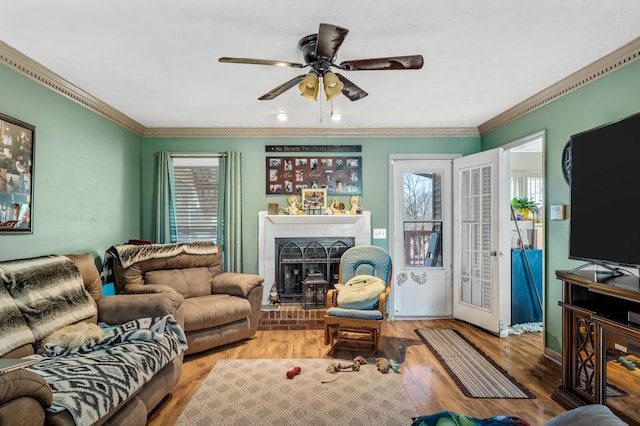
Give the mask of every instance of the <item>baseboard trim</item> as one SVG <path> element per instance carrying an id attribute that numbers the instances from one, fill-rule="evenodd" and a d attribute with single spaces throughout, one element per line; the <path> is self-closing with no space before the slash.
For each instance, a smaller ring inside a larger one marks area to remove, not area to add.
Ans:
<path id="1" fill-rule="evenodd" d="M 559 364 L 562 364 L 562 354 L 559 353 L 545 346 L 544 351 L 544 356 L 549 359 Z"/>

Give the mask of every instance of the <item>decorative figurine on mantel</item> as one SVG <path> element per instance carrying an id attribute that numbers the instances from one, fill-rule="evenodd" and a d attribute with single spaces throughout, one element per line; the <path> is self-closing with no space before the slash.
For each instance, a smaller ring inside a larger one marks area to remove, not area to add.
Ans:
<path id="1" fill-rule="evenodd" d="M 345 209 L 344 203 L 338 202 L 336 198 L 333 198 L 331 203 L 330 205 L 330 209 L 332 214 L 344 214 L 344 207 Z"/>
<path id="2" fill-rule="evenodd" d="M 297 215 L 298 213 L 298 203 L 296 195 L 292 195 L 288 197 L 288 202 L 289 206 L 287 209 L 288 214 L 293 215 Z"/>
<path id="3" fill-rule="evenodd" d="M 357 195 L 352 195 L 350 198 L 350 209 L 349 214 L 355 215 L 356 214 L 361 214 L 361 209 L 360 205 L 359 196 Z"/>

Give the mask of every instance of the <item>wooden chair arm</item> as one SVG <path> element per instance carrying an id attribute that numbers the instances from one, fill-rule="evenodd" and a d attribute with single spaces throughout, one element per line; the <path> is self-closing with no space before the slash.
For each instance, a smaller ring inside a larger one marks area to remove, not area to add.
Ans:
<path id="1" fill-rule="evenodd" d="M 326 297 L 327 305 L 327 309 L 332 307 L 336 307 L 338 306 L 337 299 L 338 293 L 337 289 L 329 289 L 327 293 L 327 299 Z"/>
<path id="2" fill-rule="evenodd" d="M 379 299 L 379 309 L 382 314 L 383 318 L 387 318 L 387 301 L 391 289 L 391 285 L 388 285 L 384 292 L 380 294 Z"/>

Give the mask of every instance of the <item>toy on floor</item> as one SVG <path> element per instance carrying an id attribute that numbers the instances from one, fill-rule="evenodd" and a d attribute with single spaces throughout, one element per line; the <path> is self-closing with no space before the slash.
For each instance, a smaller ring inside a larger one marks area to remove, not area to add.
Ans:
<path id="1" fill-rule="evenodd" d="M 381 358 L 377 358 L 376 360 L 376 364 L 377 368 L 381 373 L 385 374 L 389 372 L 390 369 L 396 373 L 399 373 L 400 367 L 400 366 L 397 362 L 392 359 Z"/>
<path id="2" fill-rule="evenodd" d="M 301 367 L 297 366 L 298 367 L 295 367 L 291 370 L 286 373 L 286 377 L 289 379 L 292 379 L 297 375 L 301 373 Z"/>
<path id="3" fill-rule="evenodd" d="M 384 374 L 388 373 L 388 372 L 390 368 L 388 360 L 385 358 L 377 358 L 376 361 L 376 366 L 378 370 L 379 371 Z"/>
<path id="4" fill-rule="evenodd" d="M 633 362 L 629 360 L 625 357 L 624 356 L 621 356 L 618 358 L 618 362 L 629 370 L 633 370 L 637 367 L 636 366 Z"/>
<path id="5" fill-rule="evenodd" d="M 327 368 L 327 372 L 334 374 L 339 372 L 350 371 L 359 371 L 361 365 L 368 363 L 362 356 L 356 356 L 352 364 L 348 364 L 334 363 Z"/>

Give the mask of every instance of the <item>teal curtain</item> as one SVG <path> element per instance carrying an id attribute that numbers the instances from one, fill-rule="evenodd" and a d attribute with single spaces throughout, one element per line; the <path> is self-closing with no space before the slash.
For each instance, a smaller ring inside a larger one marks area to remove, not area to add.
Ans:
<path id="1" fill-rule="evenodd" d="M 243 272 L 242 243 L 242 187 L 241 152 L 236 152 L 228 151 L 220 159 L 219 171 L 220 175 L 219 180 L 219 194 L 220 198 L 218 216 L 219 223 L 218 228 L 218 241 L 223 249 L 224 257 L 224 270 L 230 272 Z"/>
<path id="2" fill-rule="evenodd" d="M 157 152 L 157 173 L 154 216 L 154 230 L 153 241 L 156 243 L 171 243 L 171 219 L 173 206 L 172 205 L 171 186 L 173 181 L 172 176 L 173 169 L 171 159 L 171 153 L 164 151 Z"/>

